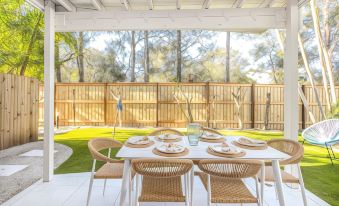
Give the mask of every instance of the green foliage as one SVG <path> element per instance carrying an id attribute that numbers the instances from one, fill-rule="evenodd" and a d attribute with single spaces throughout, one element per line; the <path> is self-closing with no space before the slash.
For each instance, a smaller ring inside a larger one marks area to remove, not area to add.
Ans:
<path id="1" fill-rule="evenodd" d="M 327 114 L 327 117 L 330 118 L 339 118 L 339 102 L 338 100 L 336 104 L 332 106 L 332 111 Z"/>
<path id="2" fill-rule="evenodd" d="M 23 0 L 2 0 L 0 3 L 0 72 L 19 74 L 22 73 L 28 76 L 32 76 L 41 79 L 43 78 L 43 34 L 42 30 L 43 26 L 43 13 L 35 9 L 29 5 Z"/>

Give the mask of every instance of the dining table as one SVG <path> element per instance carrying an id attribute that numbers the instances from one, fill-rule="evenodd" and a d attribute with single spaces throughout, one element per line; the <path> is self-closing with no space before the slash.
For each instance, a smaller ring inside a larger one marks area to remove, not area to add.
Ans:
<path id="1" fill-rule="evenodd" d="M 124 158 L 124 170 L 121 189 L 120 198 L 120 206 L 131 205 L 131 186 L 130 182 L 131 172 L 131 162 L 133 159 L 146 158 L 169 158 L 188 159 L 192 160 L 211 159 L 225 159 L 225 157 L 216 156 L 211 154 L 206 151 L 210 145 L 221 144 L 219 143 L 214 143 L 199 141 L 198 146 L 191 146 L 187 136 L 183 136 L 180 141 L 175 143 L 186 147 L 190 151 L 186 155 L 178 157 L 165 157 L 157 155 L 151 151 L 155 148 L 155 147 L 165 143 L 154 137 L 148 137 L 156 143 L 148 147 L 144 148 L 133 148 L 123 145 L 116 155 L 117 158 Z M 258 150 L 239 148 L 247 153 L 241 157 L 233 157 L 230 159 L 242 159 L 255 160 L 268 161 L 272 162 L 272 164 L 275 180 L 275 184 L 278 198 L 280 206 L 285 206 L 284 196 L 283 192 L 282 183 L 282 179 L 280 169 L 279 161 L 285 159 L 290 158 L 289 154 L 284 153 L 269 146 L 267 148 Z M 241 136 L 224 136 L 225 142 L 229 145 L 236 147 L 232 142 L 238 140 Z M 260 171 L 262 176 L 261 183 L 261 199 L 263 203 L 264 196 L 263 192 L 264 186 L 264 169 Z"/>

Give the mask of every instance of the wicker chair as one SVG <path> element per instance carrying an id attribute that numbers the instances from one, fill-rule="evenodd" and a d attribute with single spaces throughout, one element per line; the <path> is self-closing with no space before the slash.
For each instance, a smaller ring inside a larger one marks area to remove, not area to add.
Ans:
<path id="1" fill-rule="evenodd" d="M 257 203 L 259 206 L 262 201 L 260 196 L 258 180 L 258 173 L 264 166 L 263 162 L 259 161 L 251 160 L 244 160 L 220 159 L 218 160 L 201 160 L 198 165 L 201 171 L 204 171 L 199 173 L 200 178 L 207 191 L 208 196 L 207 200 L 209 206 L 213 203 Z M 249 178 L 251 177 L 255 178 L 256 186 L 256 197 L 252 195 L 252 194 L 244 183 L 243 184 L 242 178 Z"/>
<path id="2" fill-rule="evenodd" d="M 189 181 L 189 176 L 193 175 L 190 172 L 193 165 L 192 160 L 174 159 L 137 159 L 132 161 L 132 167 L 136 174 L 136 182 L 137 184 L 136 189 L 135 202 L 134 206 L 138 206 L 140 202 L 185 202 L 186 205 L 190 205 L 190 201 L 191 191 Z M 183 195 L 182 188 L 182 184 L 181 177 L 184 176 L 185 195 Z M 142 185 L 141 194 L 139 197 L 140 185 L 140 177 L 142 177 Z"/>
<path id="3" fill-rule="evenodd" d="M 182 133 L 179 131 L 174 129 L 168 128 L 162 128 L 158 129 L 150 133 L 148 136 L 157 136 L 163 134 L 175 134 L 180 136 L 184 136 L 183 133 Z"/>
<path id="4" fill-rule="evenodd" d="M 94 138 L 96 139 L 91 139 L 88 143 L 88 147 L 90 152 L 93 159 L 93 163 L 91 172 L 91 176 L 87 200 L 87 206 L 89 205 L 91 194 L 94 179 L 105 179 L 104 186 L 103 195 L 105 192 L 106 184 L 106 180 L 109 179 L 118 179 L 122 178 L 123 174 L 123 170 L 124 164 L 123 160 L 117 160 L 110 158 L 110 153 L 111 148 L 120 148 L 123 144 L 115 140 L 106 138 Z M 101 161 L 106 163 L 96 171 L 95 172 L 96 165 L 96 161 Z M 105 149 L 108 149 L 108 155 L 106 156 L 99 152 Z"/>
<path id="5" fill-rule="evenodd" d="M 296 177 L 282 170 L 281 169 L 282 182 L 287 183 L 295 183 L 299 184 L 301 189 L 304 205 L 307 205 L 307 203 L 304 184 L 302 175 L 299 163 L 303 157 L 304 153 L 304 149 L 303 147 L 299 142 L 287 139 L 272 139 L 274 140 L 270 140 L 266 143 L 271 147 L 274 148 L 291 156 L 290 158 L 279 161 L 280 165 L 297 165 L 298 173 L 298 177 Z M 268 182 L 273 182 L 275 181 L 273 169 L 270 163 L 266 163 L 265 172 L 265 181 Z"/>

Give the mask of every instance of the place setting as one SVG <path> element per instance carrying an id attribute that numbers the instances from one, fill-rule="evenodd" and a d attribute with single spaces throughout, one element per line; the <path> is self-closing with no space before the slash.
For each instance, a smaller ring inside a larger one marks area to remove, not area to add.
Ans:
<path id="1" fill-rule="evenodd" d="M 182 140 L 182 136 L 180 136 L 176 134 L 162 134 L 155 136 L 155 139 L 162 142 L 168 142 L 166 143 L 175 142 L 180 142 Z"/>
<path id="2" fill-rule="evenodd" d="M 241 149 L 230 145 L 225 142 L 224 143 L 215 145 L 209 145 L 207 149 L 207 152 L 212 155 L 222 157 L 230 158 L 241 157 L 245 155 L 246 153 L 245 151 Z"/>
<path id="3" fill-rule="evenodd" d="M 267 144 L 266 142 L 261 140 L 257 140 L 245 137 L 241 137 L 236 140 L 232 141 L 232 144 L 236 146 L 244 149 L 257 150 L 263 150 L 267 149 Z"/>
<path id="4" fill-rule="evenodd" d="M 204 131 L 200 137 L 200 141 L 204 142 L 213 143 L 221 143 L 225 141 L 225 140 L 224 136 L 218 134 L 205 131 L 205 133 Z"/>
<path id="5" fill-rule="evenodd" d="M 164 143 L 162 144 L 157 146 L 151 151 L 155 154 L 160 156 L 169 157 L 178 157 L 187 155 L 189 152 L 188 148 L 185 147 L 185 146 L 175 143 Z"/>
<path id="6" fill-rule="evenodd" d="M 135 148 L 145 148 L 153 145 L 154 143 L 154 141 L 149 138 L 151 137 L 145 136 L 134 136 L 132 137 L 131 137 L 126 141 L 124 145 L 128 147 Z"/>

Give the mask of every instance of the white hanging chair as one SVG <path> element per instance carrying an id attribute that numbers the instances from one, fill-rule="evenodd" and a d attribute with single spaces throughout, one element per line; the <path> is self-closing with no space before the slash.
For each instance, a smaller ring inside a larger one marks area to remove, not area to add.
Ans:
<path id="1" fill-rule="evenodd" d="M 325 120 L 315 124 L 309 127 L 302 132 L 302 137 L 308 142 L 312 144 L 321 145 L 326 147 L 332 163 L 333 165 L 332 159 L 336 159 L 332 148 L 332 145 L 338 142 L 339 142 L 339 119 L 328 119 L 330 120 Z M 331 149 L 332 155 L 330 152 Z"/>

